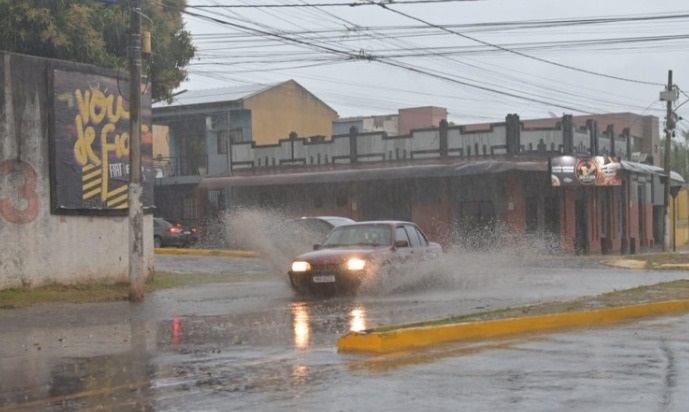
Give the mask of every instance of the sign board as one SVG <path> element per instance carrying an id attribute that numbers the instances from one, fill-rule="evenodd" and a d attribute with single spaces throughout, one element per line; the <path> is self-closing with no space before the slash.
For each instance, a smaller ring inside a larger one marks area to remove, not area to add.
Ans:
<path id="1" fill-rule="evenodd" d="M 622 180 L 618 173 L 621 168 L 619 158 L 615 156 L 595 156 L 591 157 L 559 156 L 550 159 L 551 186 L 621 186 Z"/>
<path id="2" fill-rule="evenodd" d="M 53 126 L 51 136 L 51 201 L 54 211 L 117 210 L 128 210 L 129 163 L 129 81 L 95 74 L 58 70 L 53 70 Z M 153 203 L 153 188 L 151 106 L 150 88 L 141 98 L 141 119 L 142 127 L 141 138 L 143 201 L 144 207 L 151 207 Z"/>

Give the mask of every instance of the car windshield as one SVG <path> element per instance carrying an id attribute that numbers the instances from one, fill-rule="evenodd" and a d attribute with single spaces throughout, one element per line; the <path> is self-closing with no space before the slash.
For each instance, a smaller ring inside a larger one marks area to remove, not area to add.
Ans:
<path id="1" fill-rule="evenodd" d="M 389 225 L 381 224 L 373 224 L 369 225 L 348 225 L 335 228 L 321 246 L 325 248 L 345 246 L 372 246 L 389 245 L 391 242 L 391 229 Z"/>
<path id="2" fill-rule="evenodd" d="M 334 227 L 344 225 L 344 224 L 355 223 L 352 219 L 340 217 L 327 217 L 323 219 L 327 221 Z"/>

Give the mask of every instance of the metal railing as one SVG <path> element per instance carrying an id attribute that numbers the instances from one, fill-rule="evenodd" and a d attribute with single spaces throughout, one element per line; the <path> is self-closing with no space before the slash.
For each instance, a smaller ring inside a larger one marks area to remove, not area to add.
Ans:
<path id="1" fill-rule="evenodd" d="M 202 159 L 196 158 L 170 157 L 156 157 L 153 162 L 153 167 L 156 172 L 156 178 L 186 176 L 198 176 L 206 174 L 208 164 L 206 155 Z"/>

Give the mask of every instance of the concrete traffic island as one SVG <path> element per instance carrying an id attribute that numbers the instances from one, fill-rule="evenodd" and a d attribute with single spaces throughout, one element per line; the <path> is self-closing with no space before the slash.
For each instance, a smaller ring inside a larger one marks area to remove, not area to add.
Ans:
<path id="1" fill-rule="evenodd" d="M 632 319 L 678 313 L 689 312 L 689 300 L 673 300 L 650 303 L 565 313 L 548 314 L 515 318 L 509 318 L 431 326 L 387 328 L 380 332 L 374 331 L 352 332 L 340 338 L 337 344 L 338 352 L 347 353 L 381 353 L 432 346 L 443 343 L 493 338 L 530 332 L 550 331 L 576 327 L 594 327 Z"/>

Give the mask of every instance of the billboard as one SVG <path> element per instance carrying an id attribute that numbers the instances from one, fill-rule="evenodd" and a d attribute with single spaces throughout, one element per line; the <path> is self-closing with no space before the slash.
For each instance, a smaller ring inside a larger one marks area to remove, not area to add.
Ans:
<path id="1" fill-rule="evenodd" d="M 126 211 L 128 207 L 129 160 L 129 81 L 95 74 L 71 71 L 53 70 L 53 127 L 51 135 L 51 201 L 54 211 Z M 142 89 L 141 109 L 141 138 L 143 202 L 144 207 L 153 207 L 153 188 L 151 106 L 150 89 Z"/>
<path id="2" fill-rule="evenodd" d="M 598 156 L 586 157 L 564 156 L 550 158 L 551 186 L 618 186 L 622 185 L 622 180 L 619 172 L 621 165 L 618 157 L 614 156 Z"/>

